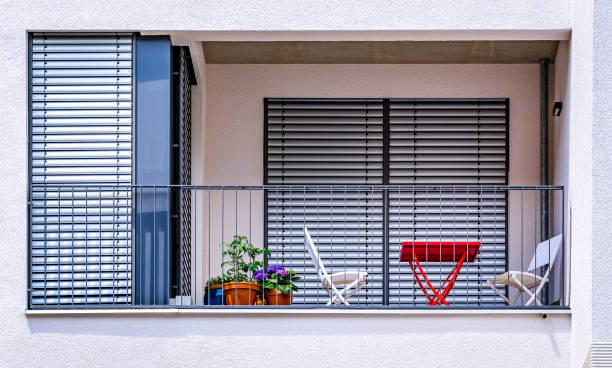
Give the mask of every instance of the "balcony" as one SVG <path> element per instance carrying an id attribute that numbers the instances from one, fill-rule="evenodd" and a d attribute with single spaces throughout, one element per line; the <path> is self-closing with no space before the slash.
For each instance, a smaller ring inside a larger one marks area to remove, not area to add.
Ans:
<path id="1" fill-rule="evenodd" d="M 180 186 L 32 184 L 30 209 L 31 239 L 29 300 L 31 308 L 134 308 L 138 307 L 217 308 L 284 308 L 433 309 L 446 308 L 475 309 L 508 308 L 546 309 L 568 307 L 568 287 L 566 269 L 569 259 L 564 239 L 557 253 L 552 242 L 535 252 L 540 241 L 564 233 L 564 188 L 560 186 L 445 185 L 350 185 Z M 290 305 L 275 305 L 283 293 L 267 298 L 261 283 L 261 272 L 270 271 L 267 289 L 276 289 L 283 279 L 275 274 L 278 268 L 296 273 Z M 419 264 L 399 261 L 403 243 L 408 245 L 429 244 Z M 451 286 L 448 279 L 467 244 L 478 244 L 479 249 L 471 260 L 469 254 Z M 235 301 L 238 290 L 235 280 L 250 282 L 246 288 L 254 289 L 250 300 Z M 234 236 L 243 236 L 244 255 L 238 262 L 231 259 Z M 344 299 L 337 297 L 337 292 L 355 280 L 353 295 Z M 436 258 L 436 249 L 448 245 L 453 256 Z M 305 236 L 305 227 L 318 254 L 313 256 Z M 253 259 L 249 257 L 248 246 L 261 249 Z M 444 302 L 431 302 L 448 287 Z M 528 291 L 517 293 L 516 282 L 528 286 Z M 317 273 L 317 259 L 328 273 Z M 532 298 L 542 279 L 548 280 Z M 538 268 L 528 270 L 533 257 Z M 497 293 L 490 285 L 496 275 Z M 557 235 L 552 229 L 557 225 L 561 226 Z M 355 274 L 363 277 L 360 283 Z"/>
<path id="2" fill-rule="evenodd" d="M 547 61 L 555 57 L 556 43 L 537 46 L 542 57 L 522 62 L 498 60 L 493 64 L 442 64 L 432 59 L 430 64 L 321 64 L 234 64 L 235 59 L 214 62 L 215 44 L 175 48 L 168 42 L 123 35 L 103 41 L 125 50 L 124 58 L 131 58 L 132 43 L 159 48 L 157 53 L 122 64 L 114 72 L 126 77 L 106 79 L 110 69 L 92 69 L 84 80 L 63 64 L 32 62 L 30 138 L 29 251 L 29 308 L 194 308 L 467 309 L 514 308 L 527 309 L 568 308 L 569 293 L 569 245 L 565 236 L 565 186 L 532 186 L 537 183 L 567 184 L 568 147 L 562 127 L 537 121 L 547 102 L 539 89 Z M 33 60 L 44 60 L 49 49 L 67 60 L 76 56 L 63 48 L 64 38 L 33 36 Z M 146 79 L 139 80 L 152 65 L 169 81 L 164 89 Z M 191 52 L 207 54 L 208 66 L 199 58 L 197 87 L 189 66 Z M 233 281 L 246 282 L 247 301 L 235 301 L 238 288 Z M 266 302 L 266 290 L 280 289 L 293 290 Z M 159 61 L 171 54 L 177 70 L 163 69 Z M 283 284 L 284 271 L 296 276 L 292 287 Z M 550 130 L 550 147 L 544 145 L 539 133 Z M 547 149 L 550 163 L 538 162 L 537 157 Z M 230 258 L 238 243 L 246 255 Z M 220 52 L 241 56 L 242 48 Z M 137 185 L 133 183 L 177 183 L 173 185 Z M 290 304 L 277 306 L 279 297 Z M 244 47 L 232 42 L 224 47 Z M 92 87 L 105 93 L 91 94 Z"/>

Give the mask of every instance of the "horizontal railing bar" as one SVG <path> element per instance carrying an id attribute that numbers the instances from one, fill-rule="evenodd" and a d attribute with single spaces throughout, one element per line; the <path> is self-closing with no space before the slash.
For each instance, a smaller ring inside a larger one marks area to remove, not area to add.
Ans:
<path id="1" fill-rule="evenodd" d="M 30 185 L 33 188 L 50 188 L 82 189 L 96 189 L 100 188 L 115 190 L 129 188 L 140 189 L 140 188 L 161 190 L 166 189 L 203 190 L 276 190 L 339 190 L 343 189 L 352 190 L 402 190 L 414 188 L 416 190 L 455 190 L 459 189 L 472 191 L 483 190 L 563 190 L 565 187 L 561 185 L 512 185 L 474 184 L 443 184 L 439 185 L 433 184 L 400 184 L 388 185 L 374 184 L 370 185 L 364 184 L 347 185 L 329 184 L 316 185 L 310 184 L 301 185 L 297 184 L 247 185 L 163 185 L 141 184 L 84 184 L 62 183 L 38 183 Z"/>
<path id="2" fill-rule="evenodd" d="M 119 310 L 183 309 L 219 309 L 256 310 L 276 309 L 291 310 L 306 310 L 319 309 L 330 310 L 329 306 L 321 305 L 304 305 L 294 304 L 286 306 L 263 305 L 259 306 L 223 305 L 140 305 L 87 304 L 72 305 L 32 305 L 31 309 L 42 310 L 81 310 L 85 309 L 90 310 L 108 310 L 112 309 Z M 436 310 L 426 306 L 414 305 L 408 302 L 404 302 L 405 305 L 362 305 L 352 304 L 348 306 L 340 305 L 335 305 L 333 309 L 356 310 L 387 310 L 391 309 L 406 310 L 422 310 L 426 311 L 445 310 L 472 310 L 476 311 L 485 310 L 497 310 L 501 311 L 514 310 L 536 311 L 551 310 L 570 310 L 570 306 L 553 306 L 549 305 L 535 306 L 513 306 L 493 305 L 484 307 L 473 305 L 466 305 L 436 306 Z"/>

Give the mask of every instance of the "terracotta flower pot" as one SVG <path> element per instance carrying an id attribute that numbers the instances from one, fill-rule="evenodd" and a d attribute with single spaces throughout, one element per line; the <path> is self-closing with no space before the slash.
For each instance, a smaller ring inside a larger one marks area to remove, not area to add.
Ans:
<path id="1" fill-rule="evenodd" d="M 256 305 L 257 294 L 260 289 L 259 284 L 247 282 L 230 282 L 224 284 L 223 287 L 226 305 Z"/>
<path id="2" fill-rule="evenodd" d="M 291 305 L 292 299 L 292 293 L 286 294 L 279 290 L 267 290 L 264 292 L 265 304 L 268 305 Z"/>

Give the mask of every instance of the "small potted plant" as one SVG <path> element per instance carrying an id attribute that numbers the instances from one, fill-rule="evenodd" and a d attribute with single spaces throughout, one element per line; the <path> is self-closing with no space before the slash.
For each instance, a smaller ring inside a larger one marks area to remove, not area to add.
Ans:
<path id="1" fill-rule="evenodd" d="M 220 305 L 224 304 L 223 302 L 224 298 L 223 291 L 222 287 L 223 287 L 224 280 L 223 276 L 217 276 L 211 278 L 207 283 L 205 287 L 204 301 L 204 305 Z"/>
<path id="2" fill-rule="evenodd" d="M 298 287 L 293 283 L 300 279 L 293 270 L 285 270 L 281 265 L 270 265 L 266 268 L 259 269 L 255 273 L 255 280 L 261 285 L 264 290 L 265 305 L 291 305 L 293 292 L 298 291 Z"/>
<path id="3" fill-rule="evenodd" d="M 253 272 L 262 267 L 263 263 L 256 259 L 259 255 L 266 254 L 270 254 L 268 250 L 255 247 L 246 236 L 238 235 L 234 235 L 232 241 L 223 243 L 224 248 L 223 257 L 222 268 L 227 269 L 223 276 L 223 292 L 225 299 L 227 305 L 255 305 L 260 286 L 253 278 Z M 230 259 L 225 261 L 226 257 Z"/>

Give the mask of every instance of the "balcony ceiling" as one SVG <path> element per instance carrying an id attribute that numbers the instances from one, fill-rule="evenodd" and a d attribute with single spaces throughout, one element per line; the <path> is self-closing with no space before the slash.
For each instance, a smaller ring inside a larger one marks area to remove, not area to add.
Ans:
<path id="1" fill-rule="evenodd" d="M 206 41 L 202 43 L 206 62 L 212 64 L 469 64 L 491 64 L 500 63 L 505 64 L 538 63 L 540 58 L 547 58 L 554 62 L 559 41 L 534 41 L 522 40 L 520 41 L 251 41 L 245 42 L 223 41 Z"/>

